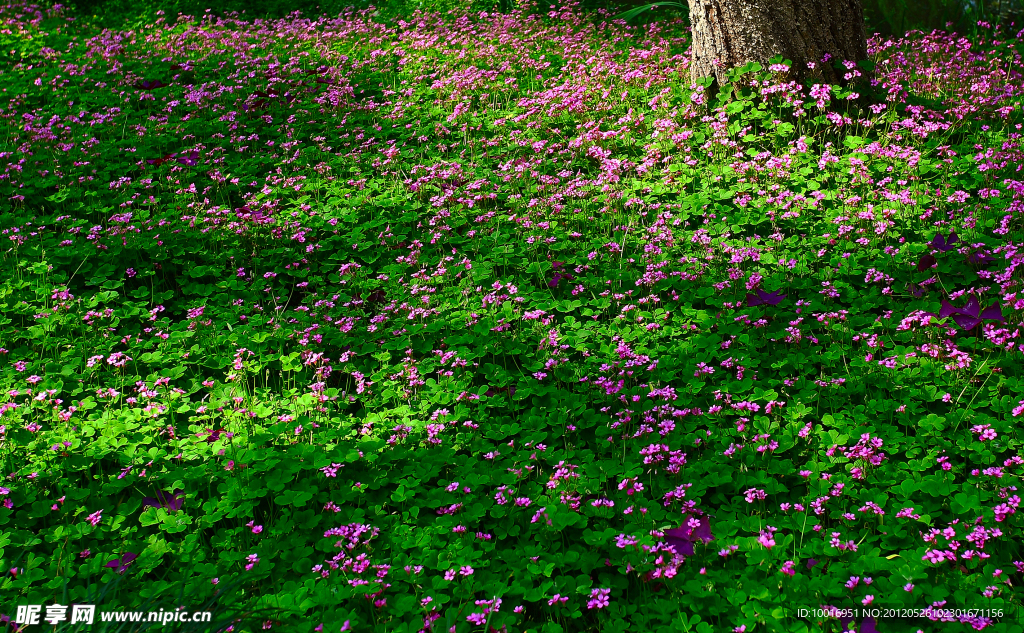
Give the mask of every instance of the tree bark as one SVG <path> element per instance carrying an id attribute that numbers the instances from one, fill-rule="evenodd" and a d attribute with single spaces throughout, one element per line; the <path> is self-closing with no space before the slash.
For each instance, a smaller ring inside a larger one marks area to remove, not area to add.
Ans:
<path id="1" fill-rule="evenodd" d="M 811 75 L 828 83 L 846 85 L 850 82 L 843 77 L 849 71 L 833 69 L 834 60 L 858 62 L 867 58 L 865 24 L 860 0 L 689 0 L 692 29 L 691 77 L 693 81 L 712 76 L 723 86 L 726 82 L 726 71 L 750 62 L 759 62 L 767 69 L 769 59 L 779 55 L 791 61 L 790 77 L 799 80 Z"/>

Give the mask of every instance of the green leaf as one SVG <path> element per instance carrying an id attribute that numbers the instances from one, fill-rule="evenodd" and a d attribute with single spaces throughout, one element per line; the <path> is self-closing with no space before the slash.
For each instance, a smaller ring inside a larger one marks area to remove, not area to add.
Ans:
<path id="1" fill-rule="evenodd" d="M 634 8 L 617 15 L 612 19 L 629 21 L 648 10 L 661 6 L 670 6 L 684 9 L 688 9 L 688 6 L 677 2 L 657 2 Z"/>

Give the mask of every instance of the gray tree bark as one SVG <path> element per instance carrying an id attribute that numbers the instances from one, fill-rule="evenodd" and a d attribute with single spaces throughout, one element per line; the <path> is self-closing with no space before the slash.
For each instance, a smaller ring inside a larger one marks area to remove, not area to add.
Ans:
<path id="1" fill-rule="evenodd" d="M 789 77 L 800 80 L 810 75 L 829 83 L 844 85 L 849 83 L 843 76 L 849 71 L 833 69 L 833 60 L 858 62 L 867 58 L 865 24 L 860 0 L 688 0 L 692 30 L 691 78 L 695 81 L 710 76 L 715 77 L 720 85 L 726 84 L 726 70 L 757 61 L 767 68 L 769 60 L 779 55 L 792 61 Z M 808 61 L 816 66 L 809 70 Z M 827 56 L 831 61 L 823 63 Z"/>

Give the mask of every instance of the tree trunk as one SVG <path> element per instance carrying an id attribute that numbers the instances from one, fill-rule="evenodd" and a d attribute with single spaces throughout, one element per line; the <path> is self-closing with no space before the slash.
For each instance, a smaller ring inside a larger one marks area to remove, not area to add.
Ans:
<path id="1" fill-rule="evenodd" d="M 860 0 L 688 0 L 692 27 L 691 77 L 693 81 L 713 75 L 721 86 L 726 83 L 726 73 L 728 69 L 742 66 L 748 62 L 758 62 L 767 68 L 769 60 L 779 55 L 791 61 L 790 77 L 799 81 L 810 75 L 828 83 L 847 85 L 844 75 L 849 71 L 833 69 L 834 60 L 858 62 L 867 58 L 865 24 Z"/>

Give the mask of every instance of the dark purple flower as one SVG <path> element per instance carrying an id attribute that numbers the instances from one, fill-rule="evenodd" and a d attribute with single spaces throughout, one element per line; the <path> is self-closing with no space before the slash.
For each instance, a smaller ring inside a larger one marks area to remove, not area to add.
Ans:
<path id="1" fill-rule="evenodd" d="M 918 263 L 916 269 L 920 272 L 932 268 L 937 262 L 936 258 L 930 254 L 924 254 Z"/>
<path id="2" fill-rule="evenodd" d="M 939 314 L 940 319 L 952 316 L 955 322 L 964 330 L 970 330 L 976 327 L 984 320 L 993 320 L 1001 322 L 1005 321 L 998 302 L 982 310 L 976 297 L 972 296 L 963 308 L 957 308 L 944 299 L 942 301 L 942 307 Z"/>
<path id="3" fill-rule="evenodd" d="M 807 569 L 810 569 L 814 567 L 818 564 L 817 560 L 812 558 L 807 561 L 806 565 Z"/>
<path id="4" fill-rule="evenodd" d="M 209 443 L 213 443 L 220 439 L 222 433 L 224 433 L 224 429 L 206 429 L 194 435 L 201 439 L 205 439 Z"/>
<path id="5" fill-rule="evenodd" d="M 970 264 L 982 266 L 986 266 L 991 263 L 996 261 L 996 258 L 990 256 L 987 252 L 979 250 L 969 255 L 967 259 Z"/>
<path id="6" fill-rule="evenodd" d="M 714 540 L 711 533 L 709 517 L 702 515 L 696 515 L 689 518 L 679 527 L 665 530 L 664 537 L 666 543 L 673 546 L 678 554 L 691 557 L 694 553 L 694 543 L 699 540 L 706 543 Z M 697 526 L 691 526 L 690 521 L 697 521 Z"/>
<path id="7" fill-rule="evenodd" d="M 106 564 L 105 567 L 116 569 L 117 573 L 122 574 L 138 556 L 132 552 L 127 552 L 118 559 L 114 559 Z"/>
<path id="8" fill-rule="evenodd" d="M 947 252 L 953 249 L 955 244 L 959 242 L 958 238 L 955 231 L 951 231 L 948 238 L 945 237 L 938 233 L 929 244 L 934 249 L 943 252 Z"/>
<path id="9" fill-rule="evenodd" d="M 575 278 L 570 274 L 556 273 L 552 279 L 552 280 L 548 282 L 548 286 L 555 289 L 558 285 L 561 279 L 571 280 Z"/>
<path id="10" fill-rule="evenodd" d="M 153 90 L 158 88 L 167 87 L 169 84 L 164 83 L 159 80 L 146 80 L 139 83 L 139 89 L 148 91 Z"/>
<path id="11" fill-rule="evenodd" d="M 142 506 L 147 507 L 154 507 L 158 508 L 163 507 L 173 512 L 181 509 L 184 501 L 184 490 L 177 489 L 172 493 L 158 492 L 156 498 L 150 497 L 143 498 Z"/>
<path id="12" fill-rule="evenodd" d="M 552 268 L 556 271 L 552 280 L 548 282 L 548 286 L 552 288 L 556 288 L 562 279 L 570 280 L 575 279 L 573 275 L 567 272 L 560 272 L 565 266 L 565 262 L 557 261 L 552 263 Z"/>
<path id="13" fill-rule="evenodd" d="M 198 160 L 200 155 L 198 150 L 193 150 L 186 156 L 178 156 L 174 159 L 179 163 L 188 166 L 194 166 L 198 164 Z"/>
<path id="14" fill-rule="evenodd" d="M 776 306 L 788 295 L 780 294 L 780 291 L 766 292 L 760 289 L 756 289 L 756 295 L 747 293 L 746 298 L 746 303 L 748 307 L 753 307 L 761 305 L 765 305 Z"/>
<path id="15" fill-rule="evenodd" d="M 174 158 L 175 154 L 169 154 L 157 159 L 147 159 L 146 163 L 151 165 L 158 166 Z"/>

